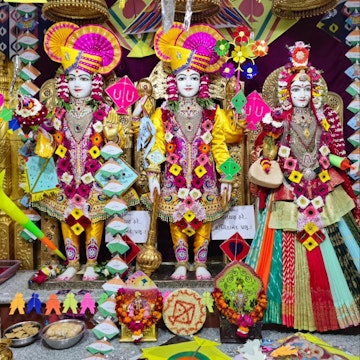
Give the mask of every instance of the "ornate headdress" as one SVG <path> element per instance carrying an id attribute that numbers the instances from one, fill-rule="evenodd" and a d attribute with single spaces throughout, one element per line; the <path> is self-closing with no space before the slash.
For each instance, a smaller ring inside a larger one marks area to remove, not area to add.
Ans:
<path id="1" fill-rule="evenodd" d="M 278 81 L 278 92 L 277 94 L 280 104 L 284 110 L 289 110 L 292 106 L 290 91 L 290 86 L 293 81 L 297 79 L 301 79 L 310 81 L 312 89 L 312 102 L 315 108 L 319 108 L 322 104 L 323 97 L 326 91 L 326 84 L 319 71 L 308 63 L 310 46 L 301 41 L 297 41 L 294 45 L 289 47 L 290 55 L 290 63 L 286 64 L 279 74 Z"/>
<path id="2" fill-rule="evenodd" d="M 188 31 L 184 31 L 181 23 L 175 22 L 168 32 L 165 33 L 162 26 L 156 33 L 154 40 L 154 46 L 156 54 L 162 61 L 169 63 L 174 74 L 176 74 L 188 68 L 195 70 L 201 73 L 212 73 L 217 71 L 225 60 L 218 56 L 214 49 L 217 41 L 223 39 L 222 35 L 215 29 L 209 25 L 201 24 L 196 24 L 191 26 Z"/>
<path id="3" fill-rule="evenodd" d="M 50 27 L 47 31 L 44 38 L 44 48 L 49 57 L 54 61 L 61 63 L 66 73 L 76 68 L 80 69 L 89 73 L 95 73 L 106 74 L 112 71 L 118 64 L 121 58 L 121 48 L 119 42 L 113 33 L 108 29 L 99 25 L 87 25 L 80 27 L 72 22 L 59 22 Z"/>

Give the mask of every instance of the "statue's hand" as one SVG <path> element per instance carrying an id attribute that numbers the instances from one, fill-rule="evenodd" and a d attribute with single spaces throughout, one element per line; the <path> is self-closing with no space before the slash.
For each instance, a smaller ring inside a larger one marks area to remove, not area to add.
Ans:
<path id="1" fill-rule="evenodd" d="M 106 139 L 110 141 L 115 141 L 117 138 L 119 133 L 120 123 L 120 119 L 118 115 L 114 109 L 111 109 L 107 116 L 104 120 L 104 126 L 103 131 Z"/>

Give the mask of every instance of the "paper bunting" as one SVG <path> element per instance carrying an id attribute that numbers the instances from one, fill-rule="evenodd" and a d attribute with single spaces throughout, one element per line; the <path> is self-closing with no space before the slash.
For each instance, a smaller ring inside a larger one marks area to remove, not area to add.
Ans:
<path id="1" fill-rule="evenodd" d="M 360 110 L 360 97 L 358 94 L 350 103 L 347 107 L 348 110 L 354 113 L 358 113 Z"/>
<path id="2" fill-rule="evenodd" d="M 270 113 L 271 109 L 266 103 L 261 96 L 257 91 L 252 91 L 247 97 L 247 101 L 245 105 L 244 109 L 246 113 L 246 119 L 248 123 L 248 130 L 257 130 L 257 125 L 262 118 L 268 113 Z"/>
<path id="3" fill-rule="evenodd" d="M 112 294 L 110 297 L 101 304 L 98 307 L 98 311 L 100 312 L 103 317 L 107 317 L 116 318 L 116 311 L 115 309 L 116 305 L 116 301 Z"/>
<path id="4" fill-rule="evenodd" d="M 115 274 L 115 276 L 102 285 L 102 287 L 104 290 L 109 296 L 113 294 L 116 294 L 118 290 L 124 286 L 124 282 L 123 281 L 120 277 L 119 274 Z"/>
<path id="5" fill-rule="evenodd" d="M 3 108 L 0 112 L 0 120 L 6 122 L 10 121 L 12 119 L 13 113 L 10 109 L 6 108 Z"/>
<path id="6" fill-rule="evenodd" d="M 358 130 L 360 127 L 360 113 L 356 113 L 346 124 L 354 130 Z"/>
<path id="7" fill-rule="evenodd" d="M 114 236 L 117 234 L 123 235 L 124 234 L 125 234 L 128 228 L 128 226 L 126 222 L 121 218 L 117 216 L 113 217 L 108 223 L 106 227 L 106 230 Z"/>
<path id="8" fill-rule="evenodd" d="M 127 114 L 127 109 L 138 100 L 141 99 L 139 95 L 136 88 L 130 79 L 126 75 L 117 82 L 106 89 L 106 92 L 118 107 L 117 112 L 121 114 Z"/>
<path id="9" fill-rule="evenodd" d="M 111 176 L 115 177 L 119 175 L 122 170 L 122 168 L 120 164 L 116 161 L 112 159 L 106 161 L 101 167 L 99 171 L 101 172 L 103 176 L 107 177 L 111 177 Z"/>
<path id="10" fill-rule="evenodd" d="M 19 314 L 25 314 L 25 310 L 24 312 L 25 306 L 25 301 L 23 297 L 23 294 L 19 292 L 17 292 L 14 297 L 10 304 L 10 308 L 9 315 L 14 315 L 15 311 L 18 310 Z"/>
<path id="11" fill-rule="evenodd" d="M 86 293 L 83 298 L 80 305 L 80 314 L 85 314 L 88 309 L 91 314 L 94 314 L 96 309 L 96 304 L 90 293 Z"/>
<path id="12" fill-rule="evenodd" d="M 164 156 L 159 149 L 155 149 L 157 150 L 151 152 L 147 157 L 152 166 L 156 166 L 161 164 L 161 163 L 165 161 L 165 157 Z"/>
<path id="13" fill-rule="evenodd" d="M 107 160 L 110 158 L 117 158 L 121 155 L 123 154 L 123 150 L 121 149 L 119 145 L 113 142 L 109 142 L 101 149 L 100 153 L 102 157 L 106 160 Z"/>
<path id="14" fill-rule="evenodd" d="M 346 88 L 346 92 L 350 94 L 350 95 L 354 97 L 358 94 L 360 94 L 360 79 L 356 79 Z"/>
<path id="15" fill-rule="evenodd" d="M 129 250 L 130 248 L 128 244 L 123 240 L 119 234 L 117 234 L 115 238 L 106 245 L 109 250 L 111 253 L 112 254 L 116 253 L 123 254 Z"/>
<path id="16" fill-rule="evenodd" d="M 63 304 L 63 308 L 62 312 L 65 313 L 66 313 L 70 310 L 71 310 L 73 314 L 77 314 L 77 302 L 75 298 L 75 295 L 71 292 L 69 292 L 66 296 L 64 301 Z"/>
<path id="17" fill-rule="evenodd" d="M 22 79 L 26 81 L 29 80 L 34 80 L 38 77 L 40 76 L 41 72 L 29 63 L 21 69 L 20 74 L 19 74 Z"/>
<path id="18" fill-rule="evenodd" d="M 358 130 L 354 133 L 347 139 L 349 143 L 351 143 L 355 148 L 359 146 L 360 146 L 360 130 Z"/>
<path id="19" fill-rule="evenodd" d="M 352 79 L 358 78 L 360 75 L 360 65 L 358 60 L 356 60 L 354 64 L 353 64 L 348 68 L 346 69 L 345 74 L 351 78 Z"/>
<path id="20" fill-rule="evenodd" d="M 242 237 L 239 233 L 235 233 L 235 234 L 221 244 L 220 247 L 227 257 L 232 261 L 236 260 L 237 261 L 243 260 L 247 255 L 249 251 L 250 247 L 249 245 Z"/>
<path id="21" fill-rule="evenodd" d="M 140 251 L 141 250 L 139 246 L 134 242 L 133 242 L 129 236 L 125 234 L 122 238 L 126 241 L 126 242 L 129 247 L 128 251 L 123 254 L 123 258 L 128 265 L 135 259 L 137 255 Z"/>
<path id="22" fill-rule="evenodd" d="M 27 305 L 26 314 L 31 314 L 29 313 L 33 310 L 37 311 L 35 312 L 40 315 L 41 313 L 42 303 L 39 297 L 39 294 L 35 293 L 33 293 L 31 297 L 28 301 Z"/>
<path id="23" fill-rule="evenodd" d="M 56 294 L 50 294 L 49 297 L 48 301 L 46 303 L 46 308 L 45 315 L 49 315 L 53 312 L 57 315 L 61 315 L 61 310 L 60 312 L 61 304 Z"/>
<path id="24" fill-rule="evenodd" d="M 125 201 L 121 199 L 116 198 L 112 198 L 106 205 L 104 208 L 105 212 L 110 215 L 117 215 L 121 216 L 122 215 L 126 212 L 128 208 Z"/>
<path id="25" fill-rule="evenodd" d="M 105 266 L 106 268 L 112 275 L 117 274 L 123 274 L 128 268 L 127 264 L 124 261 L 120 256 L 114 256 Z"/>
<path id="26" fill-rule="evenodd" d="M 106 340 L 98 340 L 94 342 L 86 347 L 87 350 L 92 354 L 97 354 L 99 353 L 105 355 L 113 351 L 115 349 L 114 348 L 111 343 Z"/>
<path id="27" fill-rule="evenodd" d="M 352 45 L 352 46 L 357 44 L 360 43 L 360 29 L 358 28 L 354 28 L 346 37 L 347 44 L 348 43 Z"/>
<path id="28" fill-rule="evenodd" d="M 111 339 L 117 335 L 119 334 L 119 330 L 117 326 L 114 323 L 114 322 L 109 319 L 107 319 L 102 322 L 94 327 L 92 330 L 95 335 L 98 339 L 101 339 L 105 337 L 109 339 Z"/>
<path id="29" fill-rule="evenodd" d="M 241 168 L 231 157 L 228 159 L 219 166 L 220 169 L 222 170 L 226 177 L 226 181 L 227 180 L 231 181 L 236 174 Z"/>
<path id="30" fill-rule="evenodd" d="M 357 45 L 350 49 L 345 55 L 347 58 L 353 62 L 355 62 L 357 59 L 359 62 L 360 56 L 360 46 L 358 43 Z"/>

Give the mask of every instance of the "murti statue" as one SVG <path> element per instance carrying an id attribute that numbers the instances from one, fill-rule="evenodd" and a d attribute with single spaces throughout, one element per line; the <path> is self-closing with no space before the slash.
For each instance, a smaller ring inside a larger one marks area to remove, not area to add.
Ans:
<path id="1" fill-rule="evenodd" d="M 51 59 L 62 64 L 56 75 L 57 105 L 51 120 L 41 124 L 34 139 L 53 145 L 55 151 L 53 155 L 58 185 L 53 193 L 31 203 L 32 206 L 60 220 L 66 256 L 68 263 L 67 268 L 57 279 L 63 281 L 71 280 L 80 268 L 80 238 L 85 237 L 86 267 L 83 277 L 85 281 L 95 280 L 98 276 L 94 269 L 99 253 L 105 221 L 108 216 L 103 209 L 109 199 L 96 182 L 94 177 L 102 162 L 100 154 L 102 147 L 110 141 L 117 143 L 121 148 L 123 140 L 122 128 L 116 111 L 103 101 L 103 75 L 108 74 L 117 66 L 121 58 L 121 50 L 118 40 L 108 29 L 97 25 L 86 25 L 81 27 L 68 22 L 59 22 L 50 27 L 45 34 L 44 48 Z"/>
<path id="2" fill-rule="evenodd" d="M 182 26 L 176 23 L 165 35 L 162 28 L 155 35 L 155 50 L 157 55 L 169 68 L 167 79 L 167 100 L 150 116 L 155 131 L 155 141 L 147 158 L 148 166 L 146 170 L 148 175 L 149 195 L 141 197 L 144 203 L 150 210 L 155 197 L 159 194 L 158 218 L 169 223 L 175 256 L 177 262 L 176 269 L 171 278 L 177 280 L 186 279 L 189 262 L 188 239 L 194 237 L 193 250 L 197 280 L 212 278 L 206 267 L 212 225 L 213 221 L 220 218 L 231 206 L 232 181 L 227 180 L 220 166 L 230 158 L 227 142 L 234 143 L 242 140 L 242 130 L 235 129 L 223 110 L 210 99 L 209 93 L 210 73 L 216 72 L 223 62 L 214 51 L 215 42 L 223 37 L 211 26 L 199 24 L 191 26 L 189 31 L 183 31 Z M 135 120 L 141 113 L 141 105 L 148 98 L 144 97 L 134 109 L 133 114 Z M 165 159 L 164 171 L 161 171 L 161 159 Z"/>
<path id="3" fill-rule="evenodd" d="M 269 299 L 264 322 L 281 324 L 301 330 L 315 331 L 329 331 L 358 325 L 360 321 L 360 283 L 358 255 L 360 234 L 359 230 L 360 214 L 346 171 L 351 165 L 346 156 L 342 127 L 337 113 L 325 102 L 327 89 L 326 84 L 319 71 L 308 62 L 310 46 L 300 41 L 290 47 L 290 62 L 277 71 L 277 98 L 280 106 L 274 108 L 261 121 L 262 131 L 255 143 L 255 153 L 264 160 L 264 173 L 272 167 L 271 161 L 277 161 L 283 174 L 283 184 L 272 190 L 259 186 L 256 193 L 259 198 L 258 228 L 246 260 L 262 278 Z M 270 81 L 267 86 L 274 86 Z"/>

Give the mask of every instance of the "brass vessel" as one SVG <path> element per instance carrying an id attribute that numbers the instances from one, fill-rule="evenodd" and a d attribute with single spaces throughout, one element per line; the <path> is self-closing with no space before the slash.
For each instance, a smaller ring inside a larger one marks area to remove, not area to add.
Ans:
<path id="1" fill-rule="evenodd" d="M 3 339 L 0 339 L 0 360 L 12 360 L 13 358 L 13 354 L 10 348 L 9 348 L 11 344 L 11 340 L 5 338 L 1 338 Z"/>

